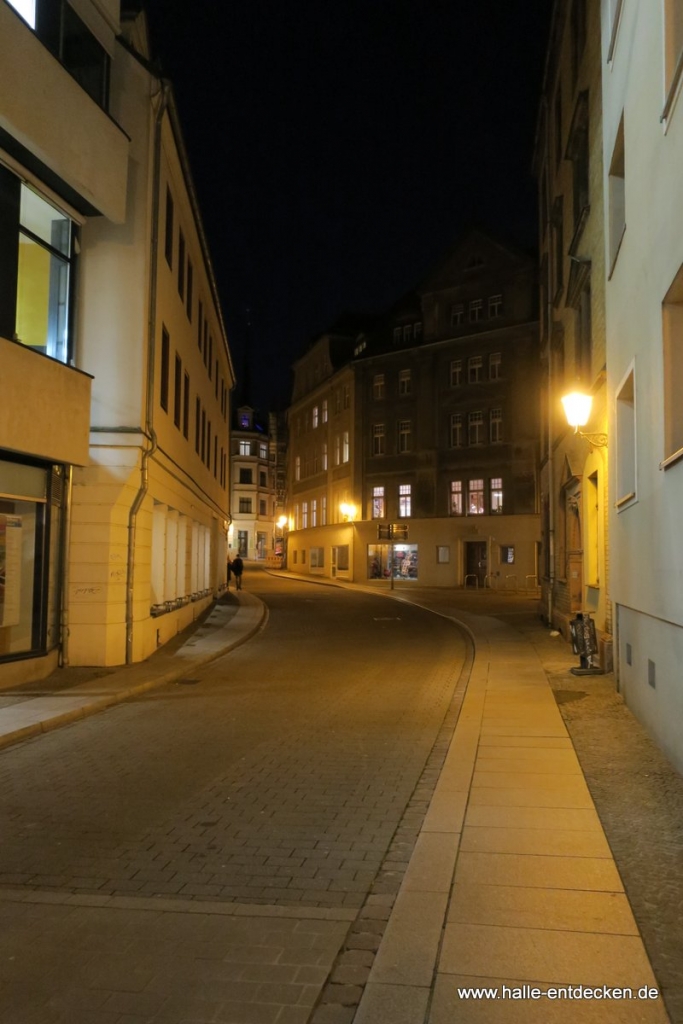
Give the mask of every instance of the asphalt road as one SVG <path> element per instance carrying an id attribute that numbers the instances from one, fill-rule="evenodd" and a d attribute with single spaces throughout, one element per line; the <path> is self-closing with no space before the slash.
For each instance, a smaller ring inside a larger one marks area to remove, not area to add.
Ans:
<path id="1" fill-rule="evenodd" d="M 252 571 L 244 582 L 269 605 L 268 625 L 253 640 L 186 679 L 95 716 L 0 753 L 0 896 L 32 892 L 35 903 L 0 902 L 0 1022 L 98 1022 L 201 1020 L 303 1022 L 355 911 L 363 905 L 423 772 L 451 702 L 465 654 L 464 641 L 451 623 L 422 609 L 369 594 L 287 580 Z M 315 934 L 315 955 L 288 966 L 292 947 L 302 949 L 302 936 L 278 932 L 278 942 L 235 932 L 235 917 L 220 917 L 220 905 L 254 906 L 254 915 L 285 907 L 297 929 L 306 925 L 307 907 L 329 915 Z M 180 948 L 195 972 L 183 987 L 203 1006 L 180 1009 L 171 981 L 179 975 Z M 196 953 L 196 944 L 219 946 L 210 985 L 198 969 L 207 957 Z M 242 964 L 236 951 L 249 947 L 271 950 L 264 962 Z M 198 938 L 200 902 L 209 900 L 216 916 Z M 71 935 L 79 938 L 77 973 L 66 955 Z M 116 909 L 104 904 L 112 897 L 131 897 Z M 150 898 L 164 911 L 149 917 Z M 235 977 L 226 983 L 225 956 Z M 136 947 L 146 926 L 152 938 Z M 248 1009 L 236 1015 L 238 995 Z"/>

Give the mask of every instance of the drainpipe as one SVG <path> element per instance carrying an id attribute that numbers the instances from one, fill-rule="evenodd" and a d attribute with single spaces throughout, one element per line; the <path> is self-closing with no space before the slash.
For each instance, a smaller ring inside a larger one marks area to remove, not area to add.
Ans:
<path id="1" fill-rule="evenodd" d="M 161 79 L 159 101 L 154 120 L 154 133 L 150 257 L 150 274 L 147 343 L 147 377 L 144 435 L 150 446 L 143 449 L 141 459 L 141 484 L 130 509 L 128 523 L 128 541 L 126 587 L 126 664 L 133 663 L 133 624 L 134 608 L 135 552 L 138 514 L 148 490 L 149 472 L 149 462 L 157 448 L 157 439 L 153 424 L 154 364 L 156 321 L 156 307 L 159 225 L 161 146 L 161 130 L 163 117 L 168 103 L 168 84 Z"/>
<path id="2" fill-rule="evenodd" d="M 548 403 L 547 429 L 548 451 L 548 533 L 549 581 L 547 599 L 547 620 L 550 627 L 553 623 L 555 572 L 555 516 L 554 512 L 555 482 L 552 424 L 553 420 L 553 370 L 552 347 L 552 316 L 553 312 L 552 293 L 552 274 L 551 265 L 552 239 L 549 239 L 548 256 L 546 263 L 547 283 L 547 309 L 546 313 L 548 356 L 548 381 L 547 385 Z M 549 114 L 547 97 L 544 96 L 546 153 L 546 194 L 545 198 L 548 230 L 550 226 L 551 207 L 550 202 L 550 174 L 551 160 L 549 130 Z"/>

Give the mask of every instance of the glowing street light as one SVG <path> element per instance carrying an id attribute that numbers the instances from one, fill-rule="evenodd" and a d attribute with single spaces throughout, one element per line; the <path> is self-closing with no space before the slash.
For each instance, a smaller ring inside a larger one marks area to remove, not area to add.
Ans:
<path id="1" fill-rule="evenodd" d="M 607 447 L 609 437 L 604 433 L 586 433 L 579 429 L 587 424 L 591 414 L 592 404 L 592 396 L 579 391 L 575 391 L 561 398 L 568 424 L 574 428 L 574 432 L 586 440 L 592 447 Z"/>

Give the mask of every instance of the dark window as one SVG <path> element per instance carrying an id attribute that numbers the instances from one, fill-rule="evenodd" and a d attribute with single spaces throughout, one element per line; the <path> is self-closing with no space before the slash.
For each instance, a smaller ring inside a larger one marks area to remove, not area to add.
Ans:
<path id="1" fill-rule="evenodd" d="M 198 455 L 200 454 L 201 442 L 201 402 L 199 397 L 196 397 L 195 410 L 195 449 Z"/>
<path id="2" fill-rule="evenodd" d="M 169 188 L 167 186 L 166 199 L 165 236 L 165 257 L 169 267 L 172 268 L 173 262 L 174 217 L 174 205 L 172 196 Z"/>
<path id="3" fill-rule="evenodd" d="M 198 329 L 197 333 L 198 345 L 200 351 L 202 350 L 203 328 L 203 305 L 200 300 L 198 303 Z"/>
<path id="4" fill-rule="evenodd" d="M 201 458 L 202 462 L 206 462 L 206 414 L 204 409 L 202 407 L 201 418 L 202 423 L 201 428 Z"/>
<path id="5" fill-rule="evenodd" d="M 60 62 L 90 97 L 105 110 L 108 105 L 109 71 L 109 56 L 66 0 L 39 0 L 36 6 L 36 16 L 35 33 L 41 41 Z"/>
<path id="6" fill-rule="evenodd" d="M 160 392 L 160 403 L 163 410 L 168 411 L 169 389 L 170 359 L 170 340 L 169 335 L 165 327 L 162 330 L 161 353 Z"/>
<path id="7" fill-rule="evenodd" d="M 178 290 L 181 300 L 184 301 L 185 293 L 185 275 L 186 263 L 185 240 L 182 230 L 179 231 L 178 256 L 178 266 L 177 270 L 178 276 Z"/>
<path id="8" fill-rule="evenodd" d="M 213 379 L 212 378 L 213 358 L 213 339 L 211 335 L 209 335 L 208 361 L 208 366 L 209 380 Z"/>
<path id="9" fill-rule="evenodd" d="M 187 268 L 186 289 L 186 306 L 188 318 L 191 323 L 192 319 L 193 293 L 193 264 L 188 260 Z"/>
<path id="10" fill-rule="evenodd" d="M 567 155 L 573 165 L 573 203 L 574 223 L 577 227 L 583 211 L 589 206 L 589 132 L 588 109 L 588 92 L 584 91 L 580 95 L 577 102 L 571 126 L 567 148 Z"/>
<path id="11" fill-rule="evenodd" d="M 183 434 L 186 439 L 189 438 L 189 420 L 190 398 L 190 381 L 189 374 L 186 372 L 184 376 L 183 412 Z"/>
<path id="12" fill-rule="evenodd" d="M 239 473 L 239 483 L 244 484 L 252 484 L 253 481 L 252 470 L 247 468 L 240 468 Z"/>
<path id="13" fill-rule="evenodd" d="M 212 436 L 211 425 L 211 421 L 208 421 L 207 426 L 206 456 L 206 464 L 208 468 L 210 468 L 211 462 L 211 442 Z"/>
<path id="14" fill-rule="evenodd" d="M 214 445 L 213 468 L 213 474 L 216 479 L 218 470 L 218 450 L 217 433 L 214 437 Z"/>
<path id="15" fill-rule="evenodd" d="M 182 360 L 176 352 L 175 361 L 174 388 L 174 425 L 179 428 L 181 424 L 181 402 L 182 380 Z"/>

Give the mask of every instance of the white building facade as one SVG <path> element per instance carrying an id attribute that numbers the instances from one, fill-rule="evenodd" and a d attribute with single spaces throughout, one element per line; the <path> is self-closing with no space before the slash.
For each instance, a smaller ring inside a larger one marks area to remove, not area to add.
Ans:
<path id="1" fill-rule="evenodd" d="M 683 103 L 680 95 L 683 65 L 683 8 L 678 0 L 620 2 L 602 0 L 603 119 L 606 262 L 607 359 L 610 415 L 610 539 L 618 685 L 626 700 L 680 770 L 683 766 L 681 727 L 683 719 L 683 552 L 679 516 L 683 501 L 683 243 L 679 212 L 683 206 Z"/>

